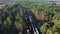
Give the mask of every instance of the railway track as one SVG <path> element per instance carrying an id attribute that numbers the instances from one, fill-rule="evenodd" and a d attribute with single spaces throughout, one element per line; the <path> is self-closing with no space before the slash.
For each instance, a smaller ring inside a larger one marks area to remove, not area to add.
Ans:
<path id="1" fill-rule="evenodd" d="M 26 33 L 24 34 L 40 34 L 37 27 L 35 26 L 34 26 L 33 22 L 34 20 L 30 10 L 28 8 L 24 8 L 24 13 L 25 19 L 26 23 L 25 21 L 26 29 Z"/>

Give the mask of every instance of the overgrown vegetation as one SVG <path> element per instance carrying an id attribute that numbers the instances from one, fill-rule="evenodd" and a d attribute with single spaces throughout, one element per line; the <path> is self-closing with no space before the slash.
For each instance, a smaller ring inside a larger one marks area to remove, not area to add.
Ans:
<path id="1" fill-rule="evenodd" d="M 39 21 L 42 21 L 43 25 L 40 26 L 40 30 L 42 32 L 42 34 L 59 34 L 60 33 L 60 5 L 52 5 L 51 3 L 27 3 L 27 2 L 19 2 L 18 4 L 15 5 L 14 4 L 10 6 L 8 5 L 7 7 L 4 7 L 5 8 L 0 10 L 1 13 L 0 13 L 0 26 L 2 26 L 2 27 L 0 27 L 0 28 L 2 28 L 2 29 L 0 29 L 1 31 L 5 33 L 7 32 L 9 32 L 8 30 L 11 30 L 11 29 L 8 29 L 12 27 L 15 28 L 18 31 L 19 34 L 23 34 L 19 32 L 22 32 L 23 29 L 23 26 L 25 22 L 24 22 L 23 15 L 24 13 L 23 13 L 23 7 L 25 7 L 25 8 L 29 8 L 33 13 L 35 15 L 36 19 L 38 19 Z M 52 27 L 49 25 L 46 26 L 46 24 L 51 23 L 51 22 L 55 24 Z M 16 34 L 16 33 L 13 33 L 13 34 Z M 49 27 L 47 28 L 47 26 Z M 24 6 L 22 7 L 22 6 Z M 45 21 L 45 20 L 47 20 Z M 2 30 L 2 29 L 4 29 Z M 10 33 L 10 34 L 12 34 Z M 11 31 L 12 32 L 12 31 Z"/>

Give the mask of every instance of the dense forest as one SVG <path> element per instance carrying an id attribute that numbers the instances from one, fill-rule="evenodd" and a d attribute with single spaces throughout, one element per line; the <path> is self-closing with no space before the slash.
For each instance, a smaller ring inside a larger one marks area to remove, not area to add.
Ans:
<path id="1" fill-rule="evenodd" d="M 41 34 L 60 34 L 60 5 L 57 5 L 57 4 L 52 4 L 52 3 L 39 3 L 37 2 L 37 3 L 36 2 L 34 3 L 33 2 L 18 2 L 18 3 L 13 3 L 13 4 L 12 3 L 6 3 L 6 5 L 2 9 L 0 9 L 0 34 L 23 34 L 24 32 L 23 31 L 26 25 L 25 25 L 24 11 L 26 11 L 26 9 L 28 9 L 28 11 L 31 11 L 34 14 L 34 16 L 35 17 L 34 20 L 36 21 L 33 24 L 35 24 L 37 28 L 38 27 L 40 33 L 41 32 Z M 41 23 L 39 24 L 39 23 Z M 39 26 L 39 27 L 38 26 Z"/>

